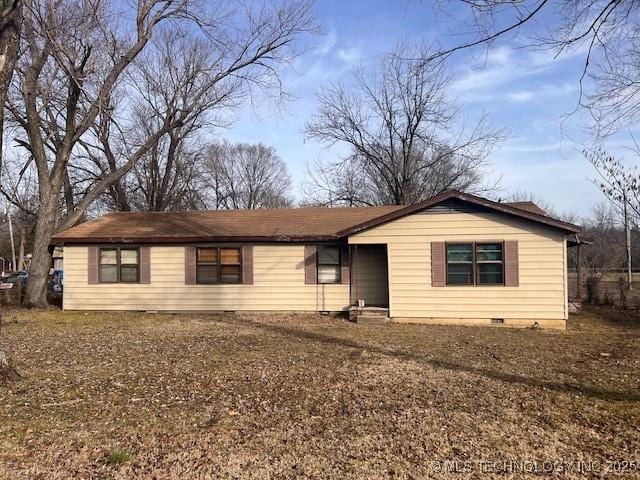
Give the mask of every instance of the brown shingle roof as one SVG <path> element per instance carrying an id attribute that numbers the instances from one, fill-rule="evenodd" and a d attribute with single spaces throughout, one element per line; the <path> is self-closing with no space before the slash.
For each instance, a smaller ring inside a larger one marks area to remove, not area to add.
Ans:
<path id="1" fill-rule="evenodd" d="M 528 212 L 546 216 L 547 214 L 546 212 L 532 201 L 520 201 L 516 202 L 505 202 L 505 204 Z"/>
<path id="2" fill-rule="evenodd" d="M 120 242 L 164 242 L 168 243 L 186 241 L 240 241 L 244 240 L 283 241 L 323 240 L 335 239 L 338 231 L 370 220 L 402 208 L 398 206 L 379 206 L 375 207 L 341 208 L 303 208 L 281 209 L 233 210 L 183 212 L 131 212 L 109 213 L 93 221 L 89 221 L 54 235 L 53 243 Z"/>
<path id="3" fill-rule="evenodd" d="M 112 213 L 53 235 L 52 244 L 73 243 L 171 243 L 218 241 L 312 241 L 335 240 L 411 214 L 449 199 L 455 199 L 539 223 L 568 232 L 579 232 L 581 228 L 548 216 L 532 202 L 500 203 L 472 195 L 454 191 L 449 191 L 414 205 L 406 206 L 388 206 L 345 208 L 311 208 L 169 212 L 156 213 L 152 212 Z"/>

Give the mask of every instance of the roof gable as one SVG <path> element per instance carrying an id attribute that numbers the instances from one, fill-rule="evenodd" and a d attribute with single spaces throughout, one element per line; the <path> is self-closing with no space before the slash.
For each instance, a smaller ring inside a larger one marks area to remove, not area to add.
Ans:
<path id="1" fill-rule="evenodd" d="M 498 212 L 528 220 L 570 233 L 576 233 L 580 231 L 580 227 L 545 215 L 536 211 L 544 212 L 531 202 L 527 202 L 526 208 L 512 204 L 496 202 L 478 196 L 456 191 L 448 191 L 422 202 L 393 211 L 379 217 L 345 229 L 339 232 L 339 236 L 349 236 L 412 214 L 437 206 L 448 206 L 453 201 L 472 206 L 483 211 Z"/>

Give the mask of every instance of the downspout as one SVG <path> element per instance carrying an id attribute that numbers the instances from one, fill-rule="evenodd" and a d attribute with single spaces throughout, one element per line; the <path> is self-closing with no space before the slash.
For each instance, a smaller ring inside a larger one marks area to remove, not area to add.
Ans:
<path id="1" fill-rule="evenodd" d="M 582 245 L 579 238 L 577 233 L 574 235 L 577 246 L 577 258 L 576 281 L 576 299 L 579 300 L 581 299 L 581 293 L 582 271 Z"/>

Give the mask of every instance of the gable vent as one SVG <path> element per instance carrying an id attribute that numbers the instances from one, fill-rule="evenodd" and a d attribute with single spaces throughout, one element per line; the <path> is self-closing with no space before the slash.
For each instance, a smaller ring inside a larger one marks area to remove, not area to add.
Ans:
<path id="1" fill-rule="evenodd" d="M 489 211 L 486 207 L 479 205 L 461 201 L 457 199 L 449 199 L 427 208 L 419 213 L 424 214 L 440 214 L 463 213 L 480 213 Z"/>

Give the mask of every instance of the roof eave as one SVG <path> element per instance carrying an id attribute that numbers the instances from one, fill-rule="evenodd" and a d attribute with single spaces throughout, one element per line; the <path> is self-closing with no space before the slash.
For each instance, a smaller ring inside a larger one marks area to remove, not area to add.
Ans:
<path id="1" fill-rule="evenodd" d="M 136 237 L 68 237 L 54 236 L 51 241 L 51 244 L 57 246 L 74 244 L 79 245 L 106 244 L 180 244 L 197 243 L 226 242 L 230 243 L 237 242 L 285 243 L 297 243 L 327 241 L 338 241 L 339 237 L 331 235 L 317 235 L 313 236 L 178 236 L 166 237 L 158 236 Z"/>

